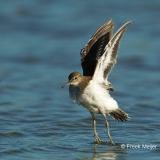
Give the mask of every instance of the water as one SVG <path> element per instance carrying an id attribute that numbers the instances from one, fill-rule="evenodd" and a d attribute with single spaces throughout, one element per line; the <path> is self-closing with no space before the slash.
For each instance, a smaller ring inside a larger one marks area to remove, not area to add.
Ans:
<path id="1" fill-rule="evenodd" d="M 0 158 L 7 160 L 16 160 L 23 159 L 28 160 L 35 159 L 44 160 L 74 159 L 78 160 L 85 159 L 91 160 L 110 159 L 151 159 L 155 160 L 160 158 L 160 128 L 159 107 L 160 101 L 159 94 L 160 76 L 159 72 L 160 68 L 160 47 L 159 43 L 160 29 L 160 22 L 159 18 L 160 10 L 160 1 L 118 1 L 83 1 L 54 1 L 46 0 L 34 1 L 2 0 L 0 4 L 0 100 Z M 96 115 L 97 121 L 97 129 L 100 136 L 104 143 L 99 145 L 94 144 L 93 129 L 92 122 L 90 114 L 87 110 L 71 102 L 68 97 L 68 88 L 61 89 L 61 86 L 66 82 L 69 73 L 76 70 L 82 73 L 79 53 L 95 30 L 102 24 L 111 18 L 115 21 L 115 31 L 128 20 L 132 20 L 133 23 L 128 28 L 121 42 L 117 63 L 109 77 L 109 81 L 111 81 L 115 90 L 112 95 L 117 101 L 120 107 L 130 115 L 131 120 L 123 123 L 118 123 L 108 116 L 111 134 L 116 146 L 109 146 L 104 121 L 101 115 Z M 156 148 L 144 148 L 143 144 L 156 146 Z M 124 149 L 120 148 L 122 144 L 126 145 Z M 140 148 L 132 148 L 138 146 L 139 144 Z"/>

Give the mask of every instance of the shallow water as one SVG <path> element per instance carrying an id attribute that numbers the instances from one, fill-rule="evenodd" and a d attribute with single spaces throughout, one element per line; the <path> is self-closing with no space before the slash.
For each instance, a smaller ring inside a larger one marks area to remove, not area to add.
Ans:
<path id="1" fill-rule="evenodd" d="M 159 43 L 160 29 L 160 22 L 159 18 L 160 12 L 160 1 L 156 0 L 150 1 L 131 2 L 126 0 L 122 2 L 112 1 L 83 1 L 77 2 L 72 0 L 63 2 L 46 0 L 34 1 L 30 0 L 26 1 L 0 1 L 0 4 L 0 94 L 0 155 L 1 159 L 10 160 L 27 159 L 25 160 L 37 159 L 41 160 L 60 159 L 86 159 L 90 160 L 111 159 L 159 159 L 160 153 L 160 128 L 159 107 L 160 101 L 159 94 L 160 76 L 159 72 L 160 68 L 160 47 Z M 60 88 L 67 80 L 68 74 L 75 70 L 81 72 L 80 59 L 79 53 L 93 33 L 99 26 L 111 18 L 115 21 L 115 31 L 128 20 L 132 20 L 133 23 L 128 28 L 121 42 L 117 63 L 109 77 L 109 81 L 111 81 L 115 90 L 112 95 L 117 101 L 121 109 L 125 110 L 131 118 L 129 122 L 119 123 L 108 116 L 111 135 L 116 145 L 114 146 L 109 146 L 104 121 L 101 115 L 96 115 L 97 121 L 97 129 L 101 138 L 104 143 L 99 145 L 94 143 L 93 128 L 90 114 L 86 109 L 71 102 L 68 97 L 68 88 L 62 89 Z M 125 145 L 124 149 L 120 146 Z M 151 149 L 152 145 L 156 146 Z"/>

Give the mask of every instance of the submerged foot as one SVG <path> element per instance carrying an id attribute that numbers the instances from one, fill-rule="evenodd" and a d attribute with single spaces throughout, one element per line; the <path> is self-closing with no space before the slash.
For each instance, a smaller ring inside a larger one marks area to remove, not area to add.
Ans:
<path id="1" fill-rule="evenodd" d="M 111 139 L 109 142 L 109 145 L 115 145 L 115 144 Z"/>
<path id="2" fill-rule="evenodd" d="M 97 133 L 97 131 L 94 135 L 96 139 L 97 144 L 100 144 L 102 142 L 99 137 Z"/>

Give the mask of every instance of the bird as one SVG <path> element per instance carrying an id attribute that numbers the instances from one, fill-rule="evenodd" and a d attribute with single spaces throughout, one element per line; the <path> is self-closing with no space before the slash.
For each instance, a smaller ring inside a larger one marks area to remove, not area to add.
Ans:
<path id="1" fill-rule="evenodd" d="M 117 102 L 113 99 L 109 93 L 110 91 L 114 91 L 112 84 L 108 80 L 109 73 L 110 73 L 116 62 L 118 50 L 119 49 L 120 41 L 123 35 L 127 28 L 131 24 L 131 20 L 127 22 L 113 35 L 114 22 L 111 19 L 98 28 L 89 40 L 84 48 L 80 50 L 81 60 L 81 64 L 83 71 L 83 75 L 75 71 L 69 74 L 68 78 L 68 82 L 61 87 L 63 88 L 69 85 L 69 91 L 70 97 L 73 101 L 87 109 L 91 113 L 92 121 L 93 119 L 94 136 L 97 144 L 103 143 L 102 142 L 96 130 L 96 120 L 94 114 L 102 114 L 103 118 L 104 118 L 108 136 L 110 146 L 115 144 L 112 139 L 110 134 L 109 125 L 106 115 L 113 116 L 111 117 L 119 122 L 123 122 L 131 119 L 130 118 L 129 115 L 121 109 L 119 107 Z"/>

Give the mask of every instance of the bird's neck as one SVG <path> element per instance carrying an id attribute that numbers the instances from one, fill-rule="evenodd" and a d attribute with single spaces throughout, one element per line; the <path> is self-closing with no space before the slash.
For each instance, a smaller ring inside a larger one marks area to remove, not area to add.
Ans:
<path id="1" fill-rule="evenodd" d="M 75 86 L 78 87 L 81 93 L 83 93 L 84 90 L 89 83 L 92 78 L 91 76 L 82 76 L 78 84 L 78 85 Z"/>

